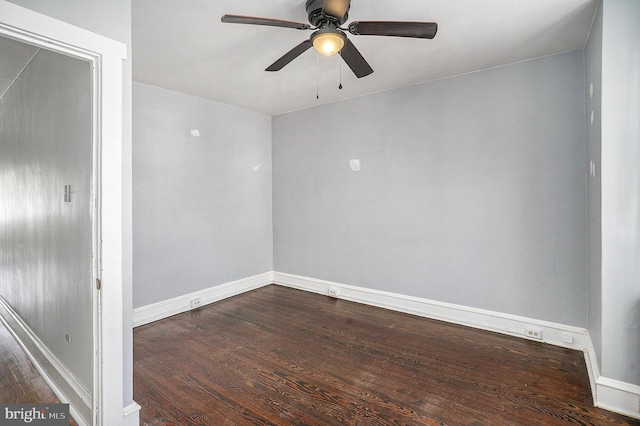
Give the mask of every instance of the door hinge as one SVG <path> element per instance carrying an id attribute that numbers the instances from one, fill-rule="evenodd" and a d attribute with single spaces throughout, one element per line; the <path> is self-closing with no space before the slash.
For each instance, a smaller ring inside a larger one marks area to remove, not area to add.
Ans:
<path id="1" fill-rule="evenodd" d="M 101 290 L 101 281 L 98 277 L 96 280 L 96 286 L 97 290 Z"/>

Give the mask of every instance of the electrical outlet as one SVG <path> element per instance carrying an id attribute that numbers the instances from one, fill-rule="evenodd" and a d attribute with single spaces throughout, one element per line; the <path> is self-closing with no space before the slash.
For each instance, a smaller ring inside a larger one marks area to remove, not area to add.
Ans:
<path id="1" fill-rule="evenodd" d="M 542 331 L 541 329 L 536 327 L 526 326 L 525 329 L 525 336 L 534 339 L 538 340 L 542 340 Z"/>
<path id="2" fill-rule="evenodd" d="M 193 310 L 193 308 L 197 308 L 201 306 L 201 299 L 199 298 L 195 298 L 190 300 L 190 306 Z"/>
<path id="3" fill-rule="evenodd" d="M 574 344 L 574 338 L 572 335 L 566 334 L 562 334 L 562 341 L 567 344 Z"/>
<path id="4" fill-rule="evenodd" d="M 339 295 L 339 288 L 335 287 L 330 287 L 328 290 L 328 296 L 335 298 L 337 298 Z"/>

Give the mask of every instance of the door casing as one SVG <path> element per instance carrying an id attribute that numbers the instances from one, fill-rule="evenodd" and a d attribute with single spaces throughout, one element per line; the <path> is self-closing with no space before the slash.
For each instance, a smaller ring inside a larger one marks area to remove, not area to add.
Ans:
<path id="1" fill-rule="evenodd" d="M 93 104 L 92 127 L 93 158 L 92 163 L 93 179 L 91 191 L 92 205 L 92 248 L 94 261 L 92 267 L 93 297 L 93 374 L 92 423 L 98 425 L 119 425 L 124 423 L 126 415 L 136 420 L 128 422 L 137 425 L 137 416 L 131 416 L 137 405 L 123 407 L 124 382 L 123 355 L 123 242 L 122 219 L 123 215 L 122 176 L 123 62 L 126 58 L 126 45 L 116 41 L 19 6 L 0 0 L 0 35 L 62 54 L 88 61 L 92 64 L 92 100 Z"/>

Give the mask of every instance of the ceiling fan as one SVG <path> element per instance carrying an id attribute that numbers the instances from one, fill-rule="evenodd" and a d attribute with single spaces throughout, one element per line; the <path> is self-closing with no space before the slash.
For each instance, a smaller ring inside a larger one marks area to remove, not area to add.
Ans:
<path id="1" fill-rule="evenodd" d="M 268 67 L 265 71 L 278 71 L 313 46 L 321 54 L 329 56 L 339 53 L 357 77 L 361 78 L 373 73 L 373 70 L 351 41 L 346 37 L 345 30 L 354 35 L 370 35 L 433 39 L 436 34 L 438 27 L 437 23 L 431 22 L 391 21 L 352 21 L 347 28 L 340 27 L 347 21 L 351 0 L 306 0 L 305 8 L 308 15 L 309 24 L 285 20 L 225 14 L 220 20 L 225 23 L 248 24 L 281 27 L 302 30 L 314 30 L 310 37 L 292 49 Z"/>

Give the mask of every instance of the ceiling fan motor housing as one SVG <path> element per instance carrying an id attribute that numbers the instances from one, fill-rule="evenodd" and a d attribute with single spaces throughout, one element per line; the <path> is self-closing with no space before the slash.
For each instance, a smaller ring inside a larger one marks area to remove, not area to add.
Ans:
<path id="1" fill-rule="evenodd" d="M 314 26 L 320 28 L 329 21 L 334 21 L 337 25 L 341 25 L 348 20 L 348 10 L 343 17 L 339 18 L 328 15 L 326 15 L 323 11 L 325 0 L 307 0 L 305 6 L 308 17 L 309 22 Z"/>

